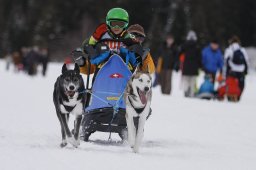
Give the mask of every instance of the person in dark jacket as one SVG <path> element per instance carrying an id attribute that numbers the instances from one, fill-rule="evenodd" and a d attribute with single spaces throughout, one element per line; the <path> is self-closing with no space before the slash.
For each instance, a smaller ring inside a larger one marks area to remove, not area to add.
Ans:
<path id="1" fill-rule="evenodd" d="M 39 48 L 38 46 L 34 46 L 30 52 L 28 52 L 28 53 L 25 57 L 24 62 L 26 72 L 27 70 L 28 75 L 33 76 L 37 74 L 37 67 L 40 57 L 39 52 Z"/>
<path id="2" fill-rule="evenodd" d="M 143 51 L 142 60 L 140 66 L 141 71 L 148 72 L 151 74 L 155 73 L 155 66 L 152 57 L 150 53 L 150 49 L 148 48 L 144 48 Z M 142 45 L 146 37 L 146 35 L 144 29 L 141 25 L 137 24 L 132 24 L 127 30 L 127 32 L 133 36 L 133 40 L 134 44 L 139 43 L 141 45 Z"/>
<path id="3" fill-rule="evenodd" d="M 209 45 L 205 47 L 202 51 L 202 66 L 204 71 L 206 75 L 210 75 L 212 80 L 213 85 L 214 84 L 217 71 L 222 72 L 223 62 L 223 56 L 218 44 L 217 40 L 212 40 Z"/>
<path id="4" fill-rule="evenodd" d="M 49 60 L 48 49 L 46 48 L 41 48 L 40 51 L 40 61 L 39 61 L 41 65 L 42 63 L 42 75 L 45 76 L 46 76 L 46 73 Z"/>
<path id="5" fill-rule="evenodd" d="M 182 78 L 183 88 L 185 97 L 193 97 L 195 96 L 196 88 L 196 78 L 198 74 L 199 69 L 201 66 L 201 58 L 200 49 L 198 48 L 197 41 L 197 37 L 195 32 L 193 31 L 189 31 L 186 38 L 186 42 L 182 45 L 181 49 L 181 53 L 180 57 L 182 61 L 181 62 Z"/>
<path id="6" fill-rule="evenodd" d="M 178 54 L 177 51 L 177 47 L 174 42 L 175 41 L 173 35 L 169 34 L 169 36 L 168 34 L 165 41 L 162 45 L 159 52 L 160 56 L 158 59 L 158 65 L 159 79 L 159 83 L 161 87 L 161 92 L 164 94 L 169 94 L 171 93 L 172 75 L 172 71 L 176 63 Z"/>

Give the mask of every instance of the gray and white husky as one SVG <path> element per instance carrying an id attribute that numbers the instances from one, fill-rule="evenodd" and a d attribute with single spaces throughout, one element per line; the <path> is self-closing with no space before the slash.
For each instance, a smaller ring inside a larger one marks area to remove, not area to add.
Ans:
<path id="1" fill-rule="evenodd" d="M 79 131 L 81 123 L 82 115 L 84 111 L 84 107 L 85 101 L 84 94 L 80 93 L 80 92 L 84 90 L 84 84 L 82 76 L 81 77 L 79 67 L 76 63 L 75 65 L 75 69 L 73 70 L 68 70 L 66 66 L 66 64 L 64 64 L 62 68 L 62 73 L 57 79 L 54 86 L 53 99 L 56 110 L 57 115 L 60 122 L 61 127 L 62 141 L 60 145 L 61 147 L 65 147 L 68 143 L 72 144 L 74 147 L 78 147 L 80 143 L 79 135 Z M 68 126 L 68 121 L 70 113 L 74 115 L 76 118 L 74 124 L 74 136 L 71 132 Z"/>
<path id="2" fill-rule="evenodd" d="M 128 131 L 128 141 L 131 147 L 135 153 L 139 152 L 139 148 L 141 144 L 143 138 L 144 132 L 144 128 L 145 122 L 150 113 L 150 109 L 152 93 L 151 86 L 152 88 L 152 80 L 150 75 L 151 74 L 138 71 L 136 71 L 132 76 L 127 85 L 125 93 L 126 111 L 126 119 Z"/>

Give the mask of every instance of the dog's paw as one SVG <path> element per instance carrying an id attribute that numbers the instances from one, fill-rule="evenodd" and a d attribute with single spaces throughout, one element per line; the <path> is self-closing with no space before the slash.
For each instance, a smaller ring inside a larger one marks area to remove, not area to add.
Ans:
<path id="1" fill-rule="evenodd" d="M 62 142 L 60 145 L 61 148 L 65 147 L 66 145 L 67 147 L 67 142 Z"/>
<path id="2" fill-rule="evenodd" d="M 133 146 L 132 149 L 134 153 L 138 153 L 139 152 L 139 148 L 135 146 Z"/>
<path id="3" fill-rule="evenodd" d="M 128 141 L 128 133 L 127 129 L 123 129 L 121 133 L 119 133 L 119 135 L 123 142 L 124 141 Z"/>
<path id="4" fill-rule="evenodd" d="M 128 136 L 128 142 L 132 149 L 134 147 L 135 143 L 135 142 L 134 138 L 132 138 Z"/>
<path id="5" fill-rule="evenodd" d="M 78 140 L 76 140 L 72 137 L 68 137 L 70 138 L 67 138 L 68 143 L 69 143 L 75 147 L 77 148 L 80 144 L 80 141 Z"/>
<path id="6" fill-rule="evenodd" d="M 80 139 L 76 139 L 78 140 L 75 140 L 76 146 L 79 146 L 80 144 Z"/>

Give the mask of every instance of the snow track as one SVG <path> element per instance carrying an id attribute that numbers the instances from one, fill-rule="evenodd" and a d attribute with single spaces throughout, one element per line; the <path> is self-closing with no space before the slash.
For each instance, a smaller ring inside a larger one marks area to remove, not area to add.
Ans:
<path id="1" fill-rule="evenodd" d="M 255 108 L 256 94 L 256 79 L 254 74 L 247 77 L 245 92 L 241 102 L 239 103 L 233 103 L 213 101 L 204 101 L 197 99 L 184 99 L 182 93 L 178 86 L 180 81 L 179 74 L 175 73 L 173 77 L 173 94 L 170 96 L 161 96 L 159 86 L 153 90 L 153 97 L 152 106 L 153 114 L 146 123 L 145 131 L 145 135 L 139 154 L 134 154 L 127 143 L 121 143 L 118 135 L 112 134 L 112 141 L 107 141 L 109 133 L 93 133 L 88 143 L 82 142 L 80 146 L 76 149 L 69 145 L 65 148 L 58 147 L 61 141 L 60 127 L 54 108 L 52 96 L 54 83 L 61 70 L 62 64 L 50 64 L 49 69 L 45 78 L 40 75 L 33 77 L 29 77 L 23 73 L 14 74 L 12 71 L 6 72 L 4 62 L 0 59 L 0 72 L 1 86 L 0 90 L 1 98 L 0 141 L 0 170 L 64 170 L 83 170 L 87 169 L 94 170 L 154 170 L 158 169 L 165 170 L 176 169 L 183 170 L 252 170 L 256 169 L 256 116 Z"/>

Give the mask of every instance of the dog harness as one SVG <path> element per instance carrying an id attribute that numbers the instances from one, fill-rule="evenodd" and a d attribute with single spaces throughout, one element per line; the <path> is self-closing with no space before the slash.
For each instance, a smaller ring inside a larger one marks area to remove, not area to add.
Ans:
<path id="1" fill-rule="evenodd" d="M 139 114 L 143 112 L 145 108 L 146 107 L 140 108 L 135 108 L 134 105 L 133 105 L 131 100 L 129 96 L 128 95 L 128 99 L 131 105 L 134 109 L 136 112 L 137 113 Z"/>
<path id="2" fill-rule="evenodd" d="M 69 112 L 71 112 L 76 106 L 77 105 L 73 106 L 68 106 L 63 104 L 64 108 Z"/>

